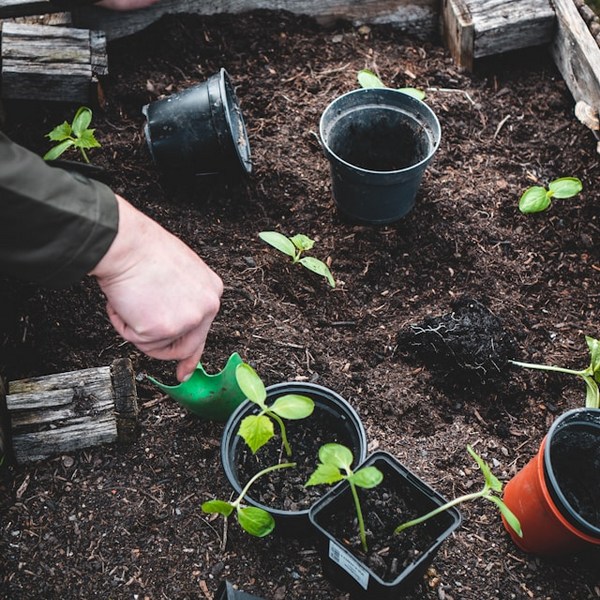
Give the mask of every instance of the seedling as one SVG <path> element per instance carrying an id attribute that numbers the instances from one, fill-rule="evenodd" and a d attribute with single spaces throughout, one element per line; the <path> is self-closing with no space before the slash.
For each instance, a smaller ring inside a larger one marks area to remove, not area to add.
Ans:
<path id="1" fill-rule="evenodd" d="M 580 371 L 556 366 L 527 363 L 511 360 L 510 363 L 521 367 L 571 374 L 582 378 L 586 385 L 586 401 L 585 406 L 588 408 L 600 408 L 600 392 L 599 388 L 600 378 L 600 341 L 589 336 L 585 336 L 586 341 L 590 352 L 590 365 L 585 369 Z"/>
<path id="2" fill-rule="evenodd" d="M 388 88 L 375 73 L 368 69 L 364 69 L 358 72 L 357 79 L 362 88 Z M 419 89 L 411 87 L 405 87 L 403 88 L 397 88 L 395 90 L 416 98 L 423 101 L 426 93 Z"/>
<path id="3" fill-rule="evenodd" d="M 469 453 L 478 465 L 485 479 L 484 487 L 478 492 L 464 495 L 456 498 L 420 517 L 401 524 L 394 530 L 394 533 L 399 533 L 410 527 L 420 524 L 452 507 L 467 501 L 483 498 L 488 500 L 496 504 L 505 520 L 512 529 L 516 532 L 519 537 L 522 537 L 522 532 L 520 524 L 517 518 L 501 499 L 500 495 L 502 491 L 502 484 L 493 474 L 489 466 L 473 449 L 470 445 L 466 445 Z"/>
<path id="4" fill-rule="evenodd" d="M 287 437 L 285 425 L 283 419 L 296 420 L 302 419 L 311 415 L 314 409 L 314 402 L 310 397 L 294 394 L 288 394 L 278 397 L 271 406 L 267 406 L 265 402 L 267 396 L 265 387 L 261 379 L 252 367 L 244 362 L 236 367 L 236 379 L 239 387 L 248 399 L 258 405 L 261 410 L 258 415 L 249 415 L 242 420 L 238 433 L 242 437 L 254 454 L 274 436 L 274 429 L 273 420 L 277 422 L 279 426 L 283 445 L 288 459 L 293 454 Z"/>
<path id="5" fill-rule="evenodd" d="M 353 454 L 347 447 L 336 443 L 330 443 L 322 446 L 319 450 L 319 457 L 320 463 L 310 477 L 305 487 L 325 484 L 330 485 L 346 479 L 350 487 L 356 511 L 359 528 L 359 534 L 363 550 L 367 553 L 368 549 L 363 515 L 358 495 L 357 487 L 365 489 L 371 489 L 376 487 L 383 481 L 383 474 L 379 469 L 373 466 L 367 466 L 353 472 L 351 467 L 353 460 Z"/>
<path id="6" fill-rule="evenodd" d="M 257 507 L 247 506 L 242 504 L 244 498 L 253 484 L 261 477 L 278 469 L 295 467 L 297 463 L 281 463 L 264 469 L 254 475 L 242 490 L 236 499 L 232 502 L 217 499 L 207 501 L 202 504 L 202 510 L 207 513 L 212 514 L 222 514 L 226 519 L 235 511 L 238 523 L 248 533 L 257 537 L 264 537 L 272 532 L 275 526 L 275 522 L 271 514 L 264 510 Z"/>
<path id="7" fill-rule="evenodd" d="M 548 189 L 542 186 L 532 186 L 525 190 L 519 201 L 519 210 L 523 213 L 527 214 L 541 212 L 549 208 L 553 198 L 562 199 L 573 197 L 583 190 L 582 182 L 577 178 L 571 177 L 562 177 L 549 182 Z"/>
<path id="8" fill-rule="evenodd" d="M 80 107 L 77 111 L 73 119 L 72 123 L 64 122 L 56 127 L 45 136 L 54 142 L 58 142 L 58 144 L 49 150 L 44 156 L 44 160 L 54 160 L 61 156 L 65 151 L 72 147 L 79 149 L 86 163 L 90 162 L 85 149 L 100 147 L 101 145 L 96 139 L 94 135 L 95 129 L 89 128 L 92 118 L 92 110 L 86 107 Z"/>
<path id="9" fill-rule="evenodd" d="M 313 249 L 314 241 L 305 235 L 301 234 L 294 235 L 293 237 L 288 237 L 278 232 L 272 231 L 263 231 L 258 234 L 261 239 L 281 252 L 291 257 L 293 264 L 300 264 L 309 270 L 325 278 L 331 287 L 335 288 L 335 281 L 327 265 L 320 260 L 313 257 L 302 257 L 303 252 Z"/>

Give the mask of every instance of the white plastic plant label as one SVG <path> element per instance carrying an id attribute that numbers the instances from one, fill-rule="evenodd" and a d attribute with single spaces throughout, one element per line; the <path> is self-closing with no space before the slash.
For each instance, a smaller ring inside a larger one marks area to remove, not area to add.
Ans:
<path id="1" fill-rule="evenodd" d="M 365 590 L 368 588 L 369 574 L 363 565 L 349 552 L 331 540 L 329 542 L 329 558 L 337 564 L 357 581 Z"/>

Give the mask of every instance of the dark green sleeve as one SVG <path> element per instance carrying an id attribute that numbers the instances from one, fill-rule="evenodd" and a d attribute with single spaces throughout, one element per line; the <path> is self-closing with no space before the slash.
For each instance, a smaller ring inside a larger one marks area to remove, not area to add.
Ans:
<path id="1" fill-rule="evenodd" d="M 13 276 L 50 287 L 65 287 L 80 280 L 93 269 L 109 248 L 116 235 L 118 226 L 118 206 L 114 193 L 105 185 L 82 176 L 49 166 L 40 157 L 12 142 L 0 132 L 0 273 Z"/>

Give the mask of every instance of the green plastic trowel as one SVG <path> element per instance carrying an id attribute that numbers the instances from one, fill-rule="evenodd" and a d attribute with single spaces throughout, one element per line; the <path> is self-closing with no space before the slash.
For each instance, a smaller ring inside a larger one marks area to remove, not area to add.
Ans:
<path id="1" fill-rule="evenodd" d="M 145 376 L 161 390 L 175 400 L 181 405 L 196 415 L 208 420 L 225 421 L 246 397 L 239 387 L 236 380 L 236 372 L 237 366 L 244 363 L 238 353 L 233 353 L 229 358 L 225 367 L 217 374 L 207 374 L 200 362 L 191 377 L 187 381 L 173 386 L 165 385 L 148 375 Z"/>

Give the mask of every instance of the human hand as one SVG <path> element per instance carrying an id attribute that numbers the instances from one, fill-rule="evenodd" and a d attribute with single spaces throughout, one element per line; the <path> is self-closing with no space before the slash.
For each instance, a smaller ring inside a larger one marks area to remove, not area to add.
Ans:
<path id="1" fill-rule="evenodd" d="M 183 381 L 192 374 L 200 359 L 210 326 L 219 309 L 223 285 L 221 280 L 187 245 L 117 195 L 119 207 L 119 227 L 117 235 L 108 251 L 90 274 L 96 277 L 107 299 L 107 312 L 113 326 L 120 335 L 150 357 L 165 360 L 178 360 L 177 379 Z"/>
<path id="2" fill-rule="evenodd" d="M 140 9 L 156 3 L 159 0 L 103 0 L 95 4 L 98 6 L 112 10 L 119 11 L 128 11 Z"/>

